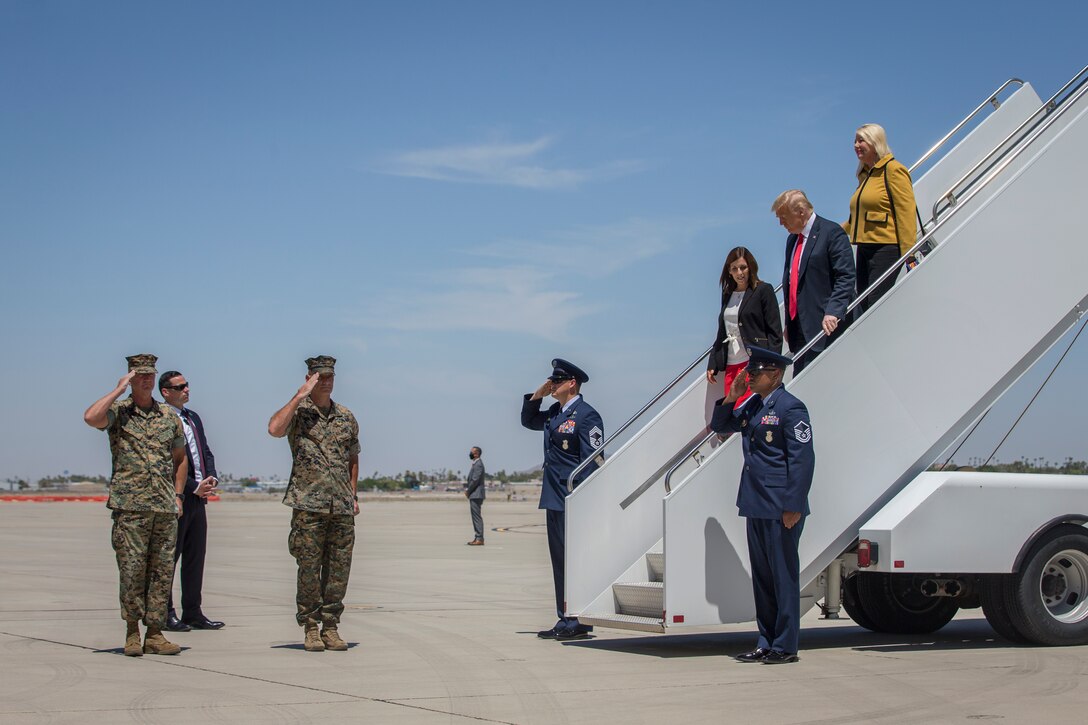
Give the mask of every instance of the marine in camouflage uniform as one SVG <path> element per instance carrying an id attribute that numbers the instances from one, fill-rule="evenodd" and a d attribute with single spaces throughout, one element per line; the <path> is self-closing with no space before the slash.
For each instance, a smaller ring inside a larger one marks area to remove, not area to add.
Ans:
<path id="1" fill-rule="evenodd" d="M 184 434 L 179 420 L 168 408 L 151 397 L 154 381 L 156 356 L 144 354 L 127 357 L 129 373 L 118 382 L 118 387 L 88 408 L 84 418 L 87 423 L 108 433 L 113 465 L 107 505 L 112 511 L 112 542 L 119 570 L 121 615 L 128 625 L 125 654 L 135 656 L 143 653 L 176 654 L 181 649 L 167 641 L 160 633 L 166 622 L 180 503 L 177 493 L 183 488 L 187 469 Z M 139 647 L 139 621 L 147 625 L 147 636 L 143 648 Z M 118 399 L 131 384 L 132 396 Z"/>
<path id="2" fill-rule="evenodd" d="M 335 360 L 327 355 L 307 359 L 308 379 L 288 404 L 274 415 L 269 424 L 269 432 L 274 436 L 288 438 L 293 459 L 292 472 L 283 503 L 293 509 L 288 549 L 297 562 L 296 620 L 306 631 L 305 647 L 309 651 L 348 649 L 337 633 L 349 577 L 355 536 L 354 516 L 358 513 L 356 489 L 360 448 L 358 423 L 351 411 L 331 400 Z M 317 632 L 319 623 L 323 628 L 319 639 Z"/>

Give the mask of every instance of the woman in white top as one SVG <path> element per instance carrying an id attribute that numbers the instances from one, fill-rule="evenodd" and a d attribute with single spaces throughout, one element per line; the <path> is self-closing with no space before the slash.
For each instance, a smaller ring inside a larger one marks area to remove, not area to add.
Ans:
<path id="1" fill-rule="evenodd" d="M 707 380 L 715 383 L 717 373 L 724 372 L 724 389 L 727 393 L 734 378 L 745 369 L 748 359 L 746 348 L 751 345 L 781 353 L 782 327 L 778 301 L 772 287 L 758 278 L 758 265 L 752 253 L 745 247 L 736 247 L 728 253 L 720 278 L 722 294 L 717 333 L 708 363 Z"/>

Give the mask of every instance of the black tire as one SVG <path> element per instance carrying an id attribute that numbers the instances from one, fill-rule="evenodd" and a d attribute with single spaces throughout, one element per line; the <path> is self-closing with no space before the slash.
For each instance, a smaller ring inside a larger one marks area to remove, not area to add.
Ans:
<path id="1" fill-rule="evenodd" d="M 952 597 L 928 597 L 920 592 L 921 577 L 910 574 L 893 574 L 869 572 L 857 574 L 859 599 L 863 609 L 878 631 L 900 634 L 920 634 L 933 632 L 941 628 L 953 618 L 958 610 L 957 602 Z"/>
<path id="2" fill-rule="evenodd" d="M 1029 641 L 1016 626 L 1012 616 L 1005 602 L 1005 591 L 1011 579 L 1010 575 L 989 575 L 981 578 L 979 592 L 982 609 L 988 622 L 998 635 L 1014 643 L 1025 643 Z"/>
<path id="3" fill-rule="evenodd" d="M 867 614 L 861 604 L 858 593 L 857 574 L 846 577 L 842 585 L 842 605 L 849 617 L 858 625 L 871 631 L 882 632 Z"/>
<path id="4" fill-rule="evenodd" d="M 1010 576 L 1004 589 L 1004 602 L 1016 629 L 1032 642 L 1045 645 L 1079 645 L 1088 643 L 1088 530 L 1075 524 L 1062 524 L 1043 534 L 1032 547 L 1019 570 Z"/>

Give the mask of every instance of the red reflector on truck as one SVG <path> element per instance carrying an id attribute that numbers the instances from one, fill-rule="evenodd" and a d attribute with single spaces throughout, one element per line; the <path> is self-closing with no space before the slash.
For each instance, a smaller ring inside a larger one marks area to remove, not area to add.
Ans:
<path id="1" fill-rule="evenodd" d="M 894 568 L 905 568 L 905 561 L 903 560 L 896 560 L 893 564 Z"/>
<path id="2" fill-rule="evenodd" d="M 673 622 L 676 623 L 683 623 L 684 621 L 684 615 L 673 615 Z"/>
<path id="3" fill-rule="evenodd" d="M 859 568 L 865 568 L 869 567 L 876 562 L 876 545 L 868 540 L 860 540 L 857 549 L 857 563 Z"/>

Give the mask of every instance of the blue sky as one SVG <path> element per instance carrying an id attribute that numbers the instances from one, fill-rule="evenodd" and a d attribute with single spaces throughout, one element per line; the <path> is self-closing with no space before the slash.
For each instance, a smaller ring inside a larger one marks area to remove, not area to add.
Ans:
<path id="1" fill-rule="evenodd" d="M 109 473 L 107 439 L 82 424 L 81 412 L 124 374 L 124 355 L 149 351 L 187 375 L 222 471 L 265 476 L 289 471 L 288 447 L 265 433 L 266 420 L 299 387 L 306 357 L 323 352 L 340 358 L 335 398 L 357 412 L 363 435 L 362 472 L 465 468 L 467 447 L 480 444 L 489 470 L 539 464 L 541 439 L 517 423 L 521 394 L 539 385 L 553 356 L 569 358 L 591 373 L 585 392 L 612 430 L 711 342 L 717 308 L 717 277 L 726 251 L 739 243 L 754 249 L 768 279 L 778 281 L 784 236 L 768 206 L 780 190 L 803 187 L 825 217 L 845 218 L 854 183 L 853 130 L 864 121 L 884 124 L 897 156 L 909 164 L 1006 78 L 1022 76 L 1046 98 L 1083 66 L 1083 3 L 959 5 L 925 2 L 863 8 L 843 3 L 588 2 L 6 2 L 0 3 L 0 131 L 4 140 L 0 168 L 0 384 L 6 410 L 0 421 L 0 478 L 74 471 Z M 1074 372 L 1085 368 L 1083 340 L 998 457 L 1085 458 L 1081 417 L 1088 401 Z M 1005 429 L 987 424 L 959 458 L 987 453 Z M 1010 422 L 1027 391 L 994 412 Z"/>

